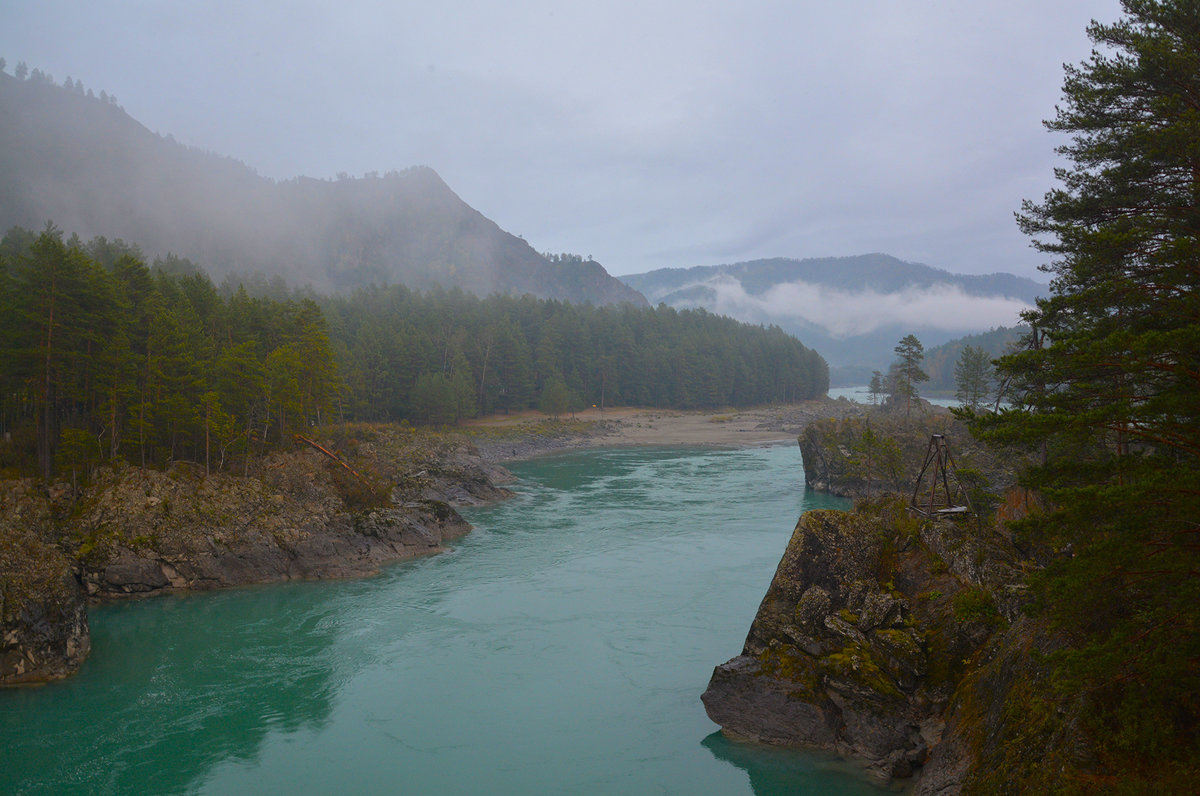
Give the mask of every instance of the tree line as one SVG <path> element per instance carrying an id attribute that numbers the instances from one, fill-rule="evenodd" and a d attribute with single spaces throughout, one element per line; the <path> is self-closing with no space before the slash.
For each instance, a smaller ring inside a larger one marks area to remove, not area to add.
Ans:
<path id="1" fill-rule="evenodd" d="M 776 327 L 752 326 L 699 310 L 581 305 L 526 296 L 493 295 L 483 299 L 456 289 L 420 293 L 401 286 L 387 286 L 322 299 L 347 389 L 344 410 L 358 419 L 450 423 L 464 417 L 538 407 L 549 389 L 559 410 L 626 405 L 687 409 L 797 401 L 822 396 L 828 388 L 828 368 L 822 357 Z"/>
<path id="2" fill-rule="evenodd" d="M 31 70 L 24 61 L 19 61 L 15 67 L 14 76 L 19 80 L 23 81 L 27 79 L 32 83 L 42 83 L 50 85 L 57 85 L 53 76 L 35 67 Z M 102 103 L 117 106 L 117 98 L 102 90 L 97 97 L 90 88 L 85 90 L 82 80 L 73 80 L 69 75 L 62 84 L 62 88 L 93 99 L 99 99 Z M 0 56 L 0 73 L 4 72 L 7 65 L 6 59 Z"/>
<path id="3" fill-rule="evenodd" d="M 104 461 L 157 467 L 182 458 L 216 470 L 249 463 L 311 425 L 336 420 L 451 424 L 476 415 L 541 407 L 553 414 L 585 406 L 641 405 L 684 409 L 800 400 L 823 395 L 829 385 L 824 359 L 776 327 L 756 327 L 698 311 L 581 305 L 533 298 L 495 295 L 484 300 L 456 289 L 420 293 L 401 286 L 375 287 L 333 297 L 289 290 L 278 280 L 251 290 L 228 280 L 218 287 L 194 264 L 171 256 L 148 265 L 136 247 L 100 238 L 85 243 L 50 226 L 40 233 L 13 228 L 0 243 L 0 469 L 9 474 L 79 474 Z"/>
<path id="4" fill-rule="evenodd" d="M 185 261 L 170 258 L 148 268 L 135 248 L 99 238 L 86 245 L 50 226 L 40 234 L 14 228 L 0 242 L 0 425 L 6 437 L 3 464 L 22 473 L 34 459 L 37 473 L 47 479 L 57 470 L 81 470 L 101 461 L 123 460 L 140 465 L 158 465 L 181 458 L 221 467 L 231 454 L 251 454 L 287 438 L 292 429 L 320 420 L 338 394 L 336 369 L 322 311 L 312 299 L 280 300 L 251 297 L 243 289 L 223 296 L 206 276 Z"/>

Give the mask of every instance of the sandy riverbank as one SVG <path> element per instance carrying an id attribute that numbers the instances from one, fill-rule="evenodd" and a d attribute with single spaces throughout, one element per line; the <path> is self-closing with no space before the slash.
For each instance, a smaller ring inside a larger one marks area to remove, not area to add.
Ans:
<path id="1" fill-rule="evenodd" d="M 634 446 L 696 446 L 737 447 L 794 442 L 807 423 L 819 418 L 842 417 L 861 410 L 849 401 L 826 399 L 786 405 L 778 405 L 737 410 L 685 411 L 630 408 L 592 409 L 563 416 L 557 423 L 537 412 L 496 416 L 469 421 L 463 427 L 487 461 L 505 461 L 582 448 Z"/>

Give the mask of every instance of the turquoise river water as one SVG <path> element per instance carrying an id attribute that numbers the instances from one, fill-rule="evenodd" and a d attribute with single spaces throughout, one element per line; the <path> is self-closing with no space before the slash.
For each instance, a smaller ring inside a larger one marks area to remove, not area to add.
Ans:
<path id="1" fill-rule="evenodd" d="M 517 498 L 464 513 L 477 528 L 448 553 L 390 567 L 378 577 L 354 581 L 291 583 L 106 605 L 92 611 L 93 653 L 77 677 L 44 687 L 0 690 L 0 794 L 120 793 L 301 794 L 878 794 L 854 768 L 820 756 L 731 742 L 707 719 L 699 698 L 715 665 L 737 654 L 800 512 L 844 503 L 804 490 L 799 450 L 793 445 L 739 450 L 624 449 L 582 452 L 515 464 Z"/>

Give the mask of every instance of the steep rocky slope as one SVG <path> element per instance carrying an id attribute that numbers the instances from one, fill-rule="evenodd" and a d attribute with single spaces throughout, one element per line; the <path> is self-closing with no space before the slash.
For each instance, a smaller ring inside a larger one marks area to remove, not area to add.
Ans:
<path id="1" fill-rule="evenodd" d="M 882 781 L 923 773 L 922 782 L 952 789 L 960 785 L 969 763 L 966 743 L 958 733 L 947 735 L 945 727 L 961 682 L 994 638 L 1019 617 L 1025 562 L 1002 534 L 982 534 L 969 523 L 916 521 L 905 513 L 903 500 L 884 498 L 852 512 L 816 511 L 802 515 L 739 655 L 716 668 L 703 699 L 708 715 L 731 735 L 767 743 L 813 747 L 859 759 Z"/>
<path id="2" fill-rule="evenodd" d="M 928 417 L 913 423 L 869 412 L 859 416 L 811 423 L 800 436 L 809 487 L 860 498 L 853 512 L 812 512 L 801 517 L 739 656 L 716 668 L 703 699 L 710 716 L 729 734 L 762 742 L 815 747 L 859 760 L 881 781 L 914 778 L 911 790 L 917 796 L 982 793 L 1192 792 L 1195 772 L 1190 762 L 1166 766 L 1143 760 L 1124 761 L 1111 755 L 1111 728 L 1097 722 L 1095 708 L 1055 672 L 1054 661 L 1075 643 L 1072 626 L 1055 623 L 1026 587 L 1045 571 L 1075 555 L 1070 547 L 1056 548 L 1025 534 L 1012 522 L 1046 510 L 1043 496 L 1011 485 L 1017 461 L 978 447 L 947 418 Z M 967 480 L 985 517 L 926 519 L 906 511 L 912 479 L 929 433 L 944 433 L 974 470 Z M 872 476 L 865 475 L 867 449 L 872 449 Z M 880 474 L 890 455 L 896 472 Z M 868 428 L 879 438 L 865 441 Z"/>

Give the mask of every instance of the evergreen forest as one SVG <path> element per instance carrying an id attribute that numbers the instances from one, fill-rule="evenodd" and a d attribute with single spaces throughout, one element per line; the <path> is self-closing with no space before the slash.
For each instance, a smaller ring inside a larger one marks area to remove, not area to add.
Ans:
<path id="1" fill-rule="evenodd" d="M 551 407 L 553 414 L 586 406 L 638 405 L 682 409 L 749 405 L 814 398 L 828 390 L 828 368 L 822 357 L 776 327 L 752 326 L 704 312 L 622 305 L 598 307 L 523 296 L 478 297 L 455 289 L 421 293 L 402 286 L 371 287 L 332 297 L 290 290 L 279 281 L 247 287 L 228 279 L 219 286 L 191 262 L 170 256 L 148 266 L 137 247 L 99 237 L 86 243 L 50 225 L 41 233 L 14 227 L 0 242 L 0 430 L 0 467 L 5 475 L 78 477 L 100 463 L 122 461 L 141 466 L 162 466 L 176 460 L 196 461 L 210 471 L 248 467 L 249 461 L 319 423 L 355 421 L 449 424 L 480 414 Z"/>

